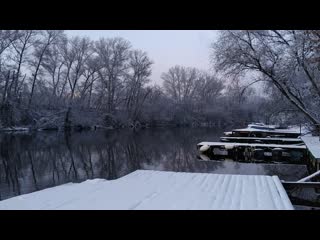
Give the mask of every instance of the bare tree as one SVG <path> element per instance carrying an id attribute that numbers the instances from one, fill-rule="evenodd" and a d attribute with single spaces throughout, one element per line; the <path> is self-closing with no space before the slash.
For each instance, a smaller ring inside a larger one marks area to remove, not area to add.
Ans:
<path id="1" fill-rule="evenodd" d="M 22 32 L 21 30 L 17 40 L 11 44 L 16 53 L 12 60 L 16 63 L 16 67 L 15 72 L 9 88 L 10 94 L 13 86 L 13 94 L 16 98 L 18 96 L 19 84 L 22 85 L 24 81 L 26 75 L 24 75 L 24 76 L 21 82 L 20 83 L 21 73 L 21 69 L 24 62 L 26 62 L 29 55 L 27 52 L 33 45 L 34 43 L 34 38 L 37 34 L 37 31 L 33 30 L 23 30 Z"/>
<path id="2" fill-rule="evenodd" d="M 225 86 L 224 85 L 221 80 L 218 79 L 218 78 L 211 74 L 209 74 L 205 72 L 199 72 L 199 77 L 197 82 L 196 93 L 197 98 L 199 102 L 209 104 L 213 104 L 215 100 L 221 96 Z"/>
<path id="3" fill-rule="evenodd" d="M 143 104 L 150 92 L 150 90 L 144 91 L 144 87 L 150 80 L 149 78 L 151 74 L 151 67 L 153 63 L 148 57 L 146 53 L 139 50 L 135 50 L 130 52 L 128 66 L 129 64 L 130 72 L 126 78 L 126 109 L 130 118 L 134 121 L 137 119 L 140 112 Z"/>
<path id="4" fill-rule="evenodd" d="M 60 42 L 53 42 L 51 46 L 50 45 L 44 55 L 43 59 L 42 66 L 45 71 L 50 77 L 50 79 L 46 79 L 49 86 L 50 86 L 51 90 L 49 105 L 50 107 L 53 103 L 54 100 L 55 104 L 58 104 L 55 100 L 59 97 L 62 92 L 63 79 L 67 80 L 64 74 L 65 61 L 64 61 L 62 49 L 62 44 L 66 42 L 66 38 Z"/>
<path id="5" fill-rule="evenodd" d="M 97 53 L 99 58 L 100 66 L 98 73 L 99 75 L 99 79 L 103 85 L 104 92 L 107 96 L 107 100 L 106 104 L 108 113 L 112 114 L 115 112 L 117 101 L 119 98 L 118 94 L 123 90 L 123 82 L 125 77 L 128 70 L 128 64 L 129 50 L 131 46 L 129 42 L 121 38 L 105 39 L 103 38 L 96 42 L 95 47 Z"/>
<path id="6" fill-rule="evenodd" d="M 181 104 L 185 103 L 189 101 L 194 97 L 196 89 L 196 84 L 198 80 L 199 71 L 194 68 L 188 68 L 180 66 L 175 66 L 170 68 L 167 73 L 163 73 L 161 77 L 164 80 L 163 85 L 166 92 L 176 103 Z"/>
<path id="7" fill-rule="evenodd" d="M 64 52 L 64 60 L 66 63 L 67 69 L 67 73 L 66 78 L 69 84 L 70 92 L 69 97 L 69 101 L 66 114 L 65 123 L 66 127 L 69 128 L 71 123 L 70 122 L 70 115 L 74 98 L 79 81 L 85 70 L 85 64 L 87 60 L 88 60 L 92 53 L 92 47 L 90 39 L 76 37 L 70 40 L 70 45 L 65 47 Z"/>
<path id="8" fill-rule="evenodd" d="M 34 44 L 34 48 L 35 48 L 33 52 L 34 57 L 31 61 L 31 66 L 35 67 L 34 68 L 34 72 L 32 74 L 32 79 L 31 90 L 28 104 L 28 108 L 29 108 L 32 102 L 33 95 L 36 82 L 38 74 L 39 74 L 40 67 L 42 64 L 43 59 L 45 55 L 48 50 L 50 45 L 54 43 L 55 41 L 59 41 L 61 39 L 63 31 L 55 30 L 44 30 L 46 31 L 41 31 L 39 35 L 43 38 L 41 38 L 36 40 Z"/>
<path id="9" fill-rule="evenodd" d="M 309 89 L 319 95 L 316 69 L 309 65 L 308 61 L 311 48 L 309 43 L 303 35 L 303 32 L 295 31 L 222 31 L 219 40 L 213 45 L 215 65 L 218 70 L 228 74 L 237 74 L 245 72 L 254 72 L 260 74 L 260 81 L 268 82 L 272 84 L 302 113 L 314 124 L 319 124 L 319 118 L 310 107 L 308 103 L 311 97 L 318 102 L 318 97 L 306 95 L 307 90 L 303 92 L 304 89 Z"/>
<path id="10" fill-rule="evenodd" d="M 100 68 L 97 56 L 91 56 L 91 57 L 87 59 L 85 66 L 85 70 L 83 73 L 84 80 L 81 85 L 80 88 L 81 88 L 80 93 L 80 98 L 82 102 L 85 101 L 86 97 L 88 98 L 87 101 L 87 107 L 89 107 L 90 109 L 91 104 L 91 100 L 95 82 L 99 77 L 98 72 Z"/>

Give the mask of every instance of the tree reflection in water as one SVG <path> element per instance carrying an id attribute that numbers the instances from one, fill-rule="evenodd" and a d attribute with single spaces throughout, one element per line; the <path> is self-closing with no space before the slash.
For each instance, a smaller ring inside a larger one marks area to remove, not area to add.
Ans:
<path id="1" fill-rule="evenodd" d="M 225 129 L 185 128 L 178 128 L 174 129 L 148 129 L 135 132 L 130 130 L 97 131 L 66 133 L 62 132 L 41 132 L 25 134 L 0 134 L 0 200 L 70 182 L 81 182 L 92 178 L 115 179 L 128 174 L 138 169 L 163 170 L 170 171 L 248 174 L 282 175 L 285 180 L 295 180 L 307 174 L 305 167 L 300 165 L 298 169 L 293 166 L 282 167 L 278 165 L 256 164 L 216 161 L 198 161 L 196 144 L 202 141 L 218 141 Z"/>

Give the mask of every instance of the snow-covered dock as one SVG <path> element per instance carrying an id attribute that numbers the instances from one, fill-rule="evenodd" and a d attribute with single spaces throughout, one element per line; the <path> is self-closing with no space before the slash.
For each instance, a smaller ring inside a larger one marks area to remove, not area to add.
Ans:
<path id="1" fill-rule="evenodd" d="M 306 131 L 303 129 L 292 128 L 286 129 L 261 129 L 250 127 L 248 126 L 247 128 L 237 129 L 235 129 L 230 132 L 226 132 L 225 135 L 231 137 L 272 137 L 291 138 L 296 138 L 298 137 Z"/>
<path id="2" fill-rule="evenodd" d="M 254 175 L 232 175 L 201 173 L 184 173 L 144 170 L 139 170 L 116 180 L 104 180 L 100 179 L 88 180 L 82 183 L 74 184 L 68 184 L 8 199 L 0 202 L 0 209 L 72 209 L 117 209 L 158 210 L 162 209 L 169 210 L 199 209 L 208 210 L 230 210 L 234 209 L 239 210 L 252 210 L 256 209 L 260 210 L 292 210 L 293 207 L 278 177 L 276 176 Z"/>
<path id="3" fill-rule="evenodd" d="M 261 129 L 249 127 L 246 128 L 238 129 L 231 130 L 233 131 L 242 132 L 242 131 L 251 132 L 260 132 L 273 133 L 277 133 L 281 134 L 282 133 L 289 133 L 300 134 L 300 129 L 293 128 L 287 129 Z"/>
<path id="4" fill-rule="evenodd" d="M 223 142 L 229 142 L 248 143 L 256 143 L 275 144 L 296 144 L 303 143 L 301 139 L 297 138 L 265 138 L 247 137 L 222 137 L 219 139 Z"/>
<path id="5" fill-rule="evenodd" d="M 240 143 L 222 142 L 202 142 L 197 145 L 198 147 L 206 145 L 211 147 L 218 147 L 233 148 L 242 146 L 245 147 L 251 147 L 270 148 L 278 148 L 289 149 L 302 150 L 306 149 L 306 146 L 291 145 L 279 144 L 273 144 L 247 143 Z"/>
<path id="6" fill-rule="evenodd" d="M 304 144 L 303 146 L 291 144 L 275 144 L 253 143 L 222 142 L 202 142 L 196 145 L 201 154 L 205 154 L 212 160 L 230 159 L 236 161 L 243 161 L 247 162 L 264 161 L 271 162 L 269 161 L 277 162 L 301 164 L 303 163 L 306 157 L 306 147 Z"/>
<path id="7" fill-rule="evenodd" d="M 320 161 L 320 140 L 319 136 L 305 136 L 301 137 L 301 138 L 303 142 L 304 142 L 307 147 L 307 148 L 311 154 L 312 154 L 314 158 Z"/>
<path id="8" fill-rule="evenodd" d="M 314 172 L 315 171 L 319 171 L 320 169 L 320 140 L 319 136 L 303 136 L 301 138 L 305 144 L 308 150 L 307 153 L 308 153 L 310 165 L 312 166 Z"/>

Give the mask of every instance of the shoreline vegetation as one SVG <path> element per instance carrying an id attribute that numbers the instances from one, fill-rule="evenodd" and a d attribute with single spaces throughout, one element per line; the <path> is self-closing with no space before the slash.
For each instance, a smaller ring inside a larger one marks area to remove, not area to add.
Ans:
<path id="1" fill-rule="evenodd" d="M 32 130 L 83 129 L 101 128 L 105 129 L 124 128 L 141 128 L 175 126 L 245 126 L 248 122 L 283 123 L 298 124 L 307 120 L 278 93 L 263 90 L 264 94 L 257 92 L 255 88 L 246 85 L 242 79 L 225 76 L 213 71 L 205 71 L 189 66 L 173 66 L 161 75 L 162 83 L 155 82 L 152 78 L 152 67 L 154 63 L 147 53 L 142 50 L 134 48 L 129 41 L 122 38 L 102 38 L 95 41 L 86 37 L 69 37 L 63 30 L 0 30 L 0 131 L 24 131 L 26 127 Z"/>
<path id="2" fill-rule="evenodd" d="M 84 131 L 105 130 L 128 129 L 134 129 L 138 130 L 141 129 L 164 128 L 182 128 L 186 127 L 197 128 L 213 128 L 217 127 L 222 128 L 230 127 L 230 125 L 223 123 L 212 123 L 182 124 L 176 124 L 168 122 L 156 123 L 157 124 L 143 123 L 137 122 L 134 124 L 121 124 L 114 126 L 109 126 L 95 125 L 91 126 L 85 125 L 78 125 L 70 126 L 68 129 L 63 126 L 49 127 L 40 127 L 38 128 L 30 126 L 16 126 L 0 128 L 0 132 L 18 132 L 41 131 Z M 236 125 L 232 125 L 232 126 L 238 126 Z"/>
<path id="3" fill-rule="evenodd" d="M 251 122 L 294 124 L 309 122 L 316 123 L 317 105 L 312 91 L 297 92 L 297 89 L 307 89 L 310 80 L 301 77 L 301 71 L 297 72 L 294 63 L 290 69 L 298 76 L 278 80 L 268 72 L 256 73 L 256 68 L 250 69 L 244 68 L 241 59 L 247 56 L 245 51 L 239 59 L 238 49 L 248 51 L 252 49 L 242 48 L 243 41 L 238 42 L 238 38 L 247 38 L 247 33 L 258 39 L 265 37 L 260 32 L 232 31 L 221 32 L 216 42 L 208 51 L 213 51 L 214 71 L 206 71 L 190 66 L 173 65 L 161 75 L 162 83 L 156 82 L 152 75 L 153 61 L 145 51 L 134 48 L 130 42 L 122 38 L 104 38 L 93 40 L 87 37 L 70 37 L 62 30 L 0 30 L 0 131 L 23 131 L 27 128 L 33 130 L 58 130 L 91 129 L 100 128 L 105 129 L 186 126 L 242 127 Z M 258 81 L 265 84 L 257 88 L 252 85 Z M 245 74 L 234 74 L 232 66 L 237 66 L 236 72 Z M 266 53 L 253 51 L 257 57 Z M 282 76 L 284 72 L 272 71 Z M 265 32 L 272 35 L 280 33 Z M 223 44 L 230 41 L 231 46 Z M 301 45 L 293 45 L 299 49 Z M 266 79 L 266 75 L 274 80 Z M 232 51 L 226 50 L 229 46 Z M 290 32 L 288 38 L 292 37 Z M 224 41 L 226 37 L 229 41 Z"/>

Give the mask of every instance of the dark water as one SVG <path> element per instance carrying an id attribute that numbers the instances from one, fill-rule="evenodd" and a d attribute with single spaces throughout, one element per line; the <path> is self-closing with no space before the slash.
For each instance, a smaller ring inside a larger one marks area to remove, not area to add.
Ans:
<path id="1" fill-rule="evenodd" d="M 131 130 L 120 130 L 79 132 L 68 134 L 61 132 L 46 132 L 10 134 L 0 134 L 0 200 L 70 182 L 80 182 L 91 178 L 117 179 L 138 169 L 192 172 L 277 175 L 284 180 L 296 180 L 308 175 L 306 167 L 302 165 L 256 164 L 222 161 L 202 161 L 197 158 L 198 153 L 195 145 L 202 141 L 218 141 L 225 129 L 207 129 L 203 128 L 195 129 L 175 128 L 177 129 L 148 129 L 135 132 Z"/>

